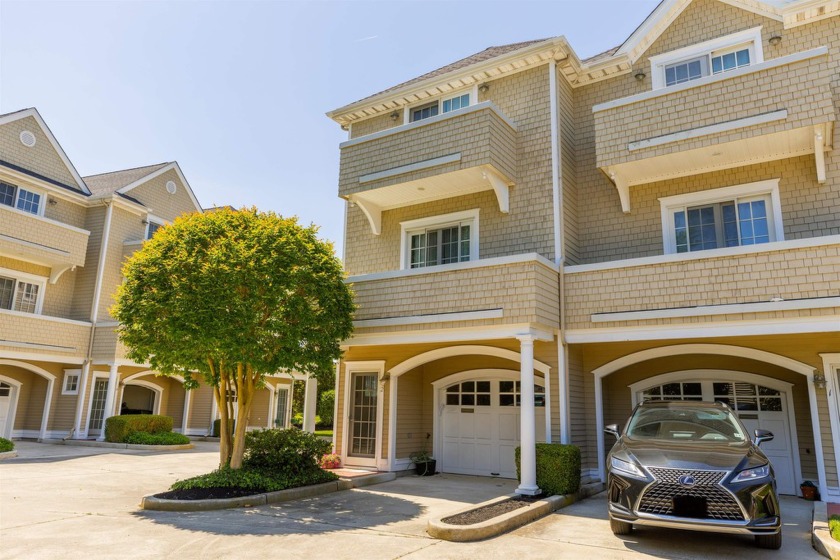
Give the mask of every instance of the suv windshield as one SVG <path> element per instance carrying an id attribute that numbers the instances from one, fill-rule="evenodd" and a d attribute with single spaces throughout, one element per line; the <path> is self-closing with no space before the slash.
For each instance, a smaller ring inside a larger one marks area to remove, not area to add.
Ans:
<path id="1" fill-rule="evenodd" d="M 747 438 L 740 424 L 731 411 L 711 406 L 707 407 L 700 405 L 692 408 L 678 407 L 671 408 L 657 407 L 647 408 L 643 406 L 637 409 L 629 421 L 625 436 L 634 439 L 663 440 L 672 441 L 745 442 Z"/>

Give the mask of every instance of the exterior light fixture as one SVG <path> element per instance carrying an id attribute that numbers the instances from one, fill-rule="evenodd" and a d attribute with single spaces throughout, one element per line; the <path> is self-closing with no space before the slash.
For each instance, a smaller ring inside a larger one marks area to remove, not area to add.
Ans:
<path id="1" fill-rule="evenodd" d="M 777 46 L 782 41 L 782 37 L 778 35 L 773 35 L 775 36 L 770 37 L 768 41 L 770 45 L 775 46 Z"/>
<path id="2" fill-rule="evenodd" d="M 398 120 L 400 116 L 399 112 L 395 110 L 390 115 L 390 117 L 392 121 L 396 121 Z"/>
<path id="3" fill-rule="evenodd" d="M 639 70 L 634 76 L 637 81 L 641 81 L 645 79 L 646 75 L 643 70 Z"/>
<path id="4" fill-rule="evenodd" d="M 489 91 L 490 87 L 487 83 L 482 83 L 478 88 L 481 93 L 486 93 Z"/>
<path id="5" fill-rule="evenodd" d="M 827 380 L 823 373 L 819 372 L 820 371 L 815 371 L 813 378 L 813 382 L 815 387 L 819 389 L 825 389 L 827 384 Z"/>
<path id="6" fill-rule="evenodd" d="M 51 205 L 55 205 L 58 203 L 57 199 L 51 197 L 49 198 L 48 199 L 48 203 Z"/>

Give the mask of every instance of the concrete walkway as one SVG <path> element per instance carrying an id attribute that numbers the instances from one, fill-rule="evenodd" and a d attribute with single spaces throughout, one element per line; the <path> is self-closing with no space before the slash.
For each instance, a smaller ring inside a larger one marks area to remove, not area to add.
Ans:
<path id="1" fill-rule="evenodd" d="M 715 559 L 720 558 L 821 559 L 809 546 L 810 504 L 793 498 L 783 499 L 785 542 L 782 551 L 762 551 L 753 547 L 751 538 L 649 529 L 642 529 L 623 539 L 612 535 L 605 517 L 606 503 L 602 496 L 592 498 L 496 539 L 477 543 L 453 543 L 434 540 L 425 533 L 428 517 L 452 512 L 513 490 L 515 481 L 452 475 L 429 477 L 406 476 L 387 483 L 289 503 L 221 511 L 186 513 L 142 511 L 137 508 L 140 496 L 165 489 L 175 480 L 213 469 L 217 461 L 217 444 L 199 442 L 193 450 L 178 452 L 144 452 L 23 443 L 19 444 L 20 457 L 0 463 L 0 558 L 90 559 L 103 558 L 286 558 L 421 559 L 478 558 L 484 559 L 642 558 Z"/>

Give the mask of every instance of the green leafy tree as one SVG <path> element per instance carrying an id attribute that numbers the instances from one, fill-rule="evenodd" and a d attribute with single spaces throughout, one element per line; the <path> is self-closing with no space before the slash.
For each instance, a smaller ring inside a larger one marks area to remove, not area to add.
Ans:
<path id="1" fill-rule="evenodd" d="M 120 323 L 119 337 L 127 348 L 127 357 L 138 363 L 145 363 L 165 375 L 183 375 L 187 389 L 197 388 L 200 379 L 212 387 L 220 415 L 220 465 L 241 468 L 245 445 L 245 433 L 255 391 L 264 386 L 265 376 L 282 370 L 309 373 L 320 379 L 328 379 L 340 352 L 339 342 L 351 336 L 354 305 L 350 288 L 345 283 L 341 263 L 335 256 L 331 244 L 316 239 L 316 226 L 303 227 L 294 219 L 250 209 L 184 215 L 156 232 L 123 266 L 125 281 L 117 292 L 112 314 Z M 234 411 L 238 420 L 232 429 Z"/>

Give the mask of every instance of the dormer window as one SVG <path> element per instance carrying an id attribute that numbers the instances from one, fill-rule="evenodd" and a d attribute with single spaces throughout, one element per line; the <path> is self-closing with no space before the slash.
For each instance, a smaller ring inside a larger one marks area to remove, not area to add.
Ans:
<path id="1" fill-rule="evenodd" d="M 465 93 L 459 95 L 443 98 L 409 109 L 410 122 L 415 122 L 436 116 L 439 114 L 446 113 L 470 106 L 470 93 Z"/>
<path id="2" fill-rule="evenodd" d="M 43 207 L 42 200 L 42 194 L 4 182 L 0 182 L 0 204 L 14 208 L 36 215 L 41 215 Z"/>
<path id="3" fill-rule="evenodd" d="M 759 27 L 651 57 L 653 89 L 674 86 L 709 76 L 723 73 L 759 63 L 763 61 L 763 52 L 761 44 L 761 28 Z"/>

